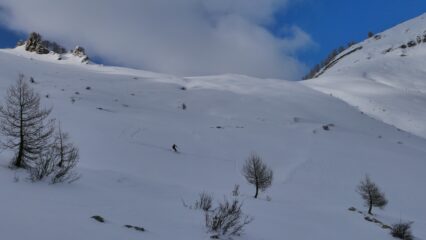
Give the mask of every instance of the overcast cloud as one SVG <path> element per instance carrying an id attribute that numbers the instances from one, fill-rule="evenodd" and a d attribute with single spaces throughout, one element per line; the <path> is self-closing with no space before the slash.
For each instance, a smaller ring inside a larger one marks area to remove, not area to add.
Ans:
<path id="1" fill-rule="evenodd" d="M 187 76 L 192 75 L 203 75 L 227 73 L 237 73 L 263 77 L 294 79 L 299 77 L 305 69 L 304 65 L 291 55 L 312 44 L 311 37 L 296 26 L 287 26 L 285 37 L 277 37 L 263 26 L 274 22 L 273 14 L 286 8 L 289 0 L 98 0 L 18 0 L 0 0 L 0 4 L 4 9 L 0 15 L 2 23 L 15 30 L 26 32 L 37 31 L 47 38 L 55 40 L 69 47 L 78 44 L 84 46 L 90 53 L 98 55 L 112 63 L 149 70 Z"/>

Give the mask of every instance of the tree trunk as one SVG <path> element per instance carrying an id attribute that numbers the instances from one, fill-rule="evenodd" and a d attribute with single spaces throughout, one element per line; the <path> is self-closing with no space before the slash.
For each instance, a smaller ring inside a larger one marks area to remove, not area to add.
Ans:
<path id="1" fill-rule="evenodd" d="M 19 146 L 19 149 L 18 154 L 14 163 L 14 166 L 17 168 L 23 168 L 22 160 L 23 152 L 23 143 L 21 142 Z"/>
<path id="2" fill-rule="evenodd" d="M 372 215 L 372 205 L 373 205 L 371 200 L 370 199 L 369 206 L 368 214 Z"/>
<path id="3" fill-rule="evenodd" d="M 256 192 L 254 198 L 257 198 L 258 197 L 258 193 L 259 187 L 258 189 L 258 184 L 256 184 Z"/>
<path id="4" fill-rule="evenodd" d="M 23 115 L 22 104 L 20 107 L 20 130 L 19 149 L 18 154 L 15 161 L 15 167 L 19 168 L 23 168 L 22 159 L 23 159 L 24 145 L 24 138 L 23 121 Z"/>

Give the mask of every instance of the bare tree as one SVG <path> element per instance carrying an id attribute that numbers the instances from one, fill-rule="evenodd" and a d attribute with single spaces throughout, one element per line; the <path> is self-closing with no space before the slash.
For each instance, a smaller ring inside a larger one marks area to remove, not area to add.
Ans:
<path id="1" fill-rule="evenodd" d="M 388 202 L 386 198 L 384 193 L 380 191 L 379 187 L 373 182 L 371 180 L 368 175 L 366 175 L 364 180 L 361 181 L 357 188 L 357 192 L 360 194 L 364 201 L 366 206 L 368 206 L 368 214 L 372 214 L 372 208 L 374 207 L 378 207 L 381 209 L 385 207 Z"/>
<path id="2" fill-rule="evenodd" d="M 69 137 L 68 133 L 63 132 L 60 125 L 59 126 L 57 131 L 55 134 L 54 140 L 53 149 L 56 154 L 56 158 L 55 165 L 54 175 L 52 179 L 52 183 L 55 183 L 67 181 L 71 181 L 79 177 L 71 170 L 77 165 L 79 158 L 79 152 L 76 146 L 69 141 Z"/>
<path id="3" fill-rule="evenodd" d="M 244 176 L 249 183 L 255 185 L 256 189 L 254 198 L 257 198 L 259 190 L 263 191 L 270 187 L 272 183 L 273 177 L 273 172 L 267 165 L 263 163 L 262 158 L 253 152 L 246 161 L 242 171 Z"/>
<path id="4" fill-rule="evenodd" d="M 24 75 L 20 74 L 18 79 L 15 85 L 11 86 L 8 90 L 6 98 L 6 104 L 0 108 L 0 132 L 7 137 L 7 141 L 2 144 L 5 148 L 15 151 L 15 155 L 11 165 L 17 168 L 23 168 L 27 169 L 31 168 L 35 161 L 39 158 L 40 154 L 51 136 L 54 130 L 53 126 L 54 120 L 49 120 L 48 117 L 52 109 L 42 109 L 40 106 L 40 97 L 29 85 L 24 79 Z"/>

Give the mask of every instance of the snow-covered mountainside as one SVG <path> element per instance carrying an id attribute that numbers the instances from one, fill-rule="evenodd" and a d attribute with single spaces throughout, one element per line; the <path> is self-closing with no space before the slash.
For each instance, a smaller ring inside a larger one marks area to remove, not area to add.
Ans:
<path id="1" fill-rule="evenodd" d="M 305 82 L 306 85 L 337 97 L 358 108 L 362 111 L 375 118 L 422 137 L 426 137 L 426 17 L 426 13 L 412 20 L 405 22 L 353 46 L 340 54 L 328 68 L 320 72 L 319 77 Z"/>
<path id="2" fill-rule="evenodd" d="M 144 239 L 163 240 L 178 239 L 193 240 L 208 239 L 212 235 L 206 232 L 203 212 L 183 206 L 193 204 L 202 191 L 214 194 L 215 202 L 232 197 L 231 191 L 236 183 L 241 186 L 239 199 L 244 201 L 243 211 L 255 220 L 245 227 L 245 233 L 235 239 L 253 240 L 300 239 L 369 239 L 386 240 L 391 238 L 387 229 L 382 229 L 380 224 L 366 221 L 363 215 L 347 209 L 352 206 L 365 212 L 362 199 L 355 190 L 360 180 L 368 173 L 386 194 L 389 203 L 384 210 L 374 209 L 375 218 L 388 225 L 402 221 L 414 221 L 413 232 L 418 239 L 426 239 L 426 191 L 423 185 L 426 181 L 426 140 L 385 123 L 387 122 L 421 136 L 425 135 L 426 124 L 420 122 L 424 114 L 424 100 L 422 90 L 422 46 L 405 51 L 406 57 L 400 57 L 402 50 L 396 49 L 384 55 L 381 48 L 393 31 L 406 31 L 403 26 L 382 34 L 382 40 L 369 39 L 364 44 L 365 50 L 347 58 L 325 73 L 321 78 L 304 83 L 230 75 L 184 78 L 138 70 L 78 63 L 72 60 L 58 60 L 50 55 L 39 55 L 18 49 L 0 51 L 0 99 L 4 98 L 7 88 L 16 81 L 19 72 L 36 81 L 32 85 L 43 97 L 43 104 L 54 107 L 52 114 L 70 134 L 80 151 L 81 158 L 77 170 L 83 177 L 72 184 L 49 185 L 45 182 L 31 183 L 26 172 L 8 169 L 11 152 L 5 151 L 0 153 L 1 212 L 0 235 L 2 239 Z M 254 187 L 246 183 L 240 169 L 251 152 L 257 152 L 275 172 L 272 187 L 260 195 L 260 199 L 253 199 Z M 147 231 L 141 232 L 126 228 L 125 224 L 144 227 Z M 357 106 L 377 118 L 372 118 L 334 96 Z M 99 223 L 89 217 L 99 215 L 106 219 L 106 223 Z M 333 97 L 311 88 L 333 92 Z M 170 151 L 173 144 L 178 146 L 180 153 Z M 413 123 L 405 125 L 403 120 L 410 117 Z M 369 61 L 363 59 L 367 53 L 372 55 Z M 359 68 L 355 69 L 354 62 L 358 59 Z M 413 37 L 418 29 L 411 28 Z M 378 64 L 379 69 L 373 68 L 372 63 Z M 419 129 L 407 128 L 416 124 Z"/>

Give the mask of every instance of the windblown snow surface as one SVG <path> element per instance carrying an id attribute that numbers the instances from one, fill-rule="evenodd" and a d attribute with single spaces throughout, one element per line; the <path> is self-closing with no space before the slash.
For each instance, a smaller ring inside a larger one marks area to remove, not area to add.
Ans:
<path id="1" fill-rule="evenodd" d="M 354 49 L 361 47 L 363 48 L 348 55 L 340 60 L 317 79 L 306 81 L 306 85 L 339 98 L 367 113 L 377 119 L 422 137 L 426 137 L 426 26 L 426 13 L 416 18 L 399 25 L 353 46 L 340 55 L 344 55 Z M 414 42 L 415 46 L 408 46 L 410 41 Z M 402 45 L 407 46 L 402 49 Z"/>
<path id="2" fill-rule="evenodd" d="M 1 187 L 0 226 L 0 239 L 61 239 L 65 240 L 84 239 L 114 240 L 118 239 L 189 240 L 209 239 L 212 234 L 206 232 L 203 213 L 184 206 L 193 204 L 202 191 L 213 193 L 216 203 L 225 198 L 232 199 L 231 190 L 239 183 L 244 212 L 255 219 L 246 227 L 244 234 L 233 238 L 248 240 L 307 239 L 349 240 L 370 239 L 383 240 L 392 239 L 388 231 L 374 223 L 364 220 L 364 215 L 347 210 L 353 206 L 365 213 L 365 207 L 355 188 L 366 173 L 386 192 L 389 203 L 384 210 L 374 209 L 375 218 L 389 225 L 401 221 L 414 221 L 413 232 L 418 239 L 426 239 L 426 156 L 425 94 L 425 48 L 419 45 L 417 50 L 408 50 L 404 58 L 397 49 L 383 56 L 380 52 L 385 45 L 396 46 L 418 31 L 426 22 L 420 18 L 383 33 L 381 40 L 367 40 L 363 51 L 347 58 L 325 73 L 321 78 L 302 83 L 231 75 L 185 78 L 137 70 L 80 63 L 71 57 L 60 61 L 54 55 L 41 56 L 16 49 L 0 51 L 0 98 L 4 98 L 7 88 L 16 81 L 19 72 L 35 79 L 33 86 L 42 96 L 43 105 L 54 107 L 52 114 L 70 134 L 73 141 L 79 147 L 81 158 L 77 170 L 83 177 L 70 184 L 31 183 L 26 172 L 8 169 L 8 164 L 12 156 L 8 150 L 0 154 L 0 183 Z M 251 152 L 257 152 L 274 171 L 273 185 L 257 199 L 253 199 L 254 187 L 247 184 L 241 172 L 242 165 Z M 145 227 L 145 233 L 125 228 L 125 224 Z M 106 219 L 106 223 L 99 223 L 89 217 L 99 215 Z M 177 154 L 170 150 L 175 143 L 181 152 Z M 405 35 L 400 35 L 408 26 L 411 30 Z M 332 123 L 328 132 L 322 128 Z M 187 107 L 184 111 L 181 107 L 183 102 Z"/>

